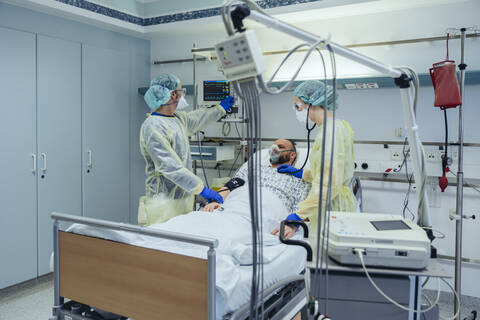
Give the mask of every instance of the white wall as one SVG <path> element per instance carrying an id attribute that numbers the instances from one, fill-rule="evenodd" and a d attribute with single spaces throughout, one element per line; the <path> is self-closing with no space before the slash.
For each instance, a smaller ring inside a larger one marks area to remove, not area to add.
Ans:
<path id="1" fill-rule="evenodd" d="M 471 26 L 477 23 L 480 6 L 479 1 L 459 1 L 456 3 L 399 11 L 302 22 L 294 22 L 298 26 L 322 35 L 330 33 L 334 41 L 344 44 L 439 36 L 449 27 Z M 355 131 L 355 140 L 403 140 L 394 135 L 394 128 L 404 127 L 398 90 L 394 89 L 373 89 L 362 91 L 340 91 L 338 116 L 350 122 Z M 358 51 L 391 64 L 412 66 L 419 73 L 427 73 L 432 63 L 442 60 L 445 54 L 444 42 L 430 42 L 417 44 L 365 48 Z M 286 93 L 279 96 L 262 96 L 262 135 L 268 138 L 282 137 L 305 138 L 304 128 L 293 120 L 292 93 Z M 210 27 L 187 32 L 180 29 L 181 34 L 168 38 L 154 39 L 151 44 L 151 56 L 153 60 L 189 58 L 193 42 L 202 47 L 210 47 L 226 36 L 221 27 Z M 368 212 L 386 212 L 401 213 L 407 184 L 364 181 L 364 210 Z M 429 86 L 420 88 L 418 114 L 420 136 L 423 141 L 440 142 L 444 140 L 443 113 L 433 106 L 433 89 Z M 454 255 L 455 237 L 455 223 L 448 219 L 448 211 L 455 207 L 455 187 L 450 187 L 440 195 L 439 208 L 431 208 L 433 226 L 446 234 L 446 239 L 434 241 L 441 254 Z M 480 117 L 480 85 L 466 86 L 465 111 L 465 142 L 480 143 L 480 133 L 477 122 Z M 466 220 L 464 224 L 464 257 L 480 259 L 480 251 L 478 247 L 480 226 L 478 221 Z M 292 48 L 296 41 L 270 30 L 260 28 L 257 32 L 263 51 Z M 477 280 L 480 276 L 480 266 L 463 264 L 463 294 L 480 297 L 480 288 Z M 182 78 L 185 84 L 192 84 L 192 63 L 156 66 L 151 69 L 152 77 L 163 72 L 174 72 Z M 480 39 L 467 39 L 465 60 L 469 70 L 480 70 Z M 464 213 L 471 214 L 478 213 L 480 202 L 479 194 L 470 188 L 465 188 Z M 339 75 L 376 75 L 371 71 L 339 59 L 337 63 Z M 198 63 L 198 73 L 203 77 L 219 77 L 214 63 Z M 456 141 L 458 128 L 457 110 L 449 110 L 450 141 Z M 312 60 L 303 73 L 302 78 L 320 78 L 318 61 Z M 459 39 L 450 42 L 450 57 L 459 60 Z M 221 136 L 220 125 L 216 124 L 207 130 L 208 136 Z M 281 57 L 270 57 L 265 58 L 270 73 Z M 410 208 L 416 208 L 415 194 L 411 195 Z M 445 262 L 445 268 L 453 271 L 453 263 Z M 233 129 L 230 136 L 235 136 Z"/>

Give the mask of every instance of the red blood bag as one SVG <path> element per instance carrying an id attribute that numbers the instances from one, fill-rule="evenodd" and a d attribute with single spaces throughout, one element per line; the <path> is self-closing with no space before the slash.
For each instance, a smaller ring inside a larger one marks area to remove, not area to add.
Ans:
<path id="1" fill-rule="evenodd" d="M 456 107 L 462 103 L 462 101 L 457 78 L 455 61 L 448 59 L 448 35 L 447 33 L 447 55 L 446 60 L 433 64 L 432 68 L 430 68 L 430 74 L 434 89 L 435 97 L 434 106 L 441 107 L 442 109 L 447 108 L 452 108 Z"/>

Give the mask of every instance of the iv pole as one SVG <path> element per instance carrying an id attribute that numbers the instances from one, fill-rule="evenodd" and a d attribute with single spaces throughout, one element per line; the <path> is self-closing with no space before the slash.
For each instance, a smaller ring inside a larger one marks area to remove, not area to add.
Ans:
<path id="1" fill-rule="evenodd" d="M 459 107 L 458 150 L 458 160 L 457 183 L 456 212 L 457 217 L 456 222 L 456 235 L 455 258 L 455 289 L 458 295 L 458 301 L 454 298 L 454 312 L 455 314 L 461 305 L 461 285 L 462 251 L 462 233 L 463 211 L 463 185 L 464 181 L 463 172 L 463 124 L 464 120 L 463 115 L 464 89 L 466 64 L 464 62 L 464 45 L 466 33 L 466 28 L 461 28 L 461 61 L 458 66 L 460 70 L 460 90 L 462 99 L 462 103 Z M 456 319 L 456 320 L 460 320 L 460 312 Z"/>

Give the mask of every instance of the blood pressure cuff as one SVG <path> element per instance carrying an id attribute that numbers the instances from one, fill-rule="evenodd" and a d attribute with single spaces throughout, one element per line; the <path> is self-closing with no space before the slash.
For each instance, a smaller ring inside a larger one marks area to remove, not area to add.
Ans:
<path id="1" fill-rule="evenodd" d="M 244 185 L 245 183 L 245 181 L 243 179 L 239 178 L 232 178 L 232 179 L 228 181 L 225 185 L 228 189 L 228 190 L 232 191 Z"/>

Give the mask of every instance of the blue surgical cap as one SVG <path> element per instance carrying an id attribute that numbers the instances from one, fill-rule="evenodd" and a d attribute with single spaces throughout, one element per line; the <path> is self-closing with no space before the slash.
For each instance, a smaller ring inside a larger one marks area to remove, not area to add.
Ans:
<path id="1" fill-rule="evenodd" d="M 150 84 L 150 87 L 146 93 L 144 99 L 147 104 L 152 111 L 154 111 L 164 104 L 170 100 L 172 90 L 177 90 L 180 84 L 180 79 L 176 75 L 172 74 L 161 74 L 153 79 Z"/>
<path id="2" fill-rule="evenodd" d="M 325 96 L 326 98 L 327 109 L 332 110 L 334 101 L 335 101 L 335 107 L 338 107 L 337 99 L 339 94 L 333 94 L 333 86 L 327 85 L 325 90 L 325 85 L 323 82 L 316 80 L 309 80 L 304 82 L 297 86 L 293 94 L 306 103 L 310 104 L 313 106 L 325 106 Z"/>

